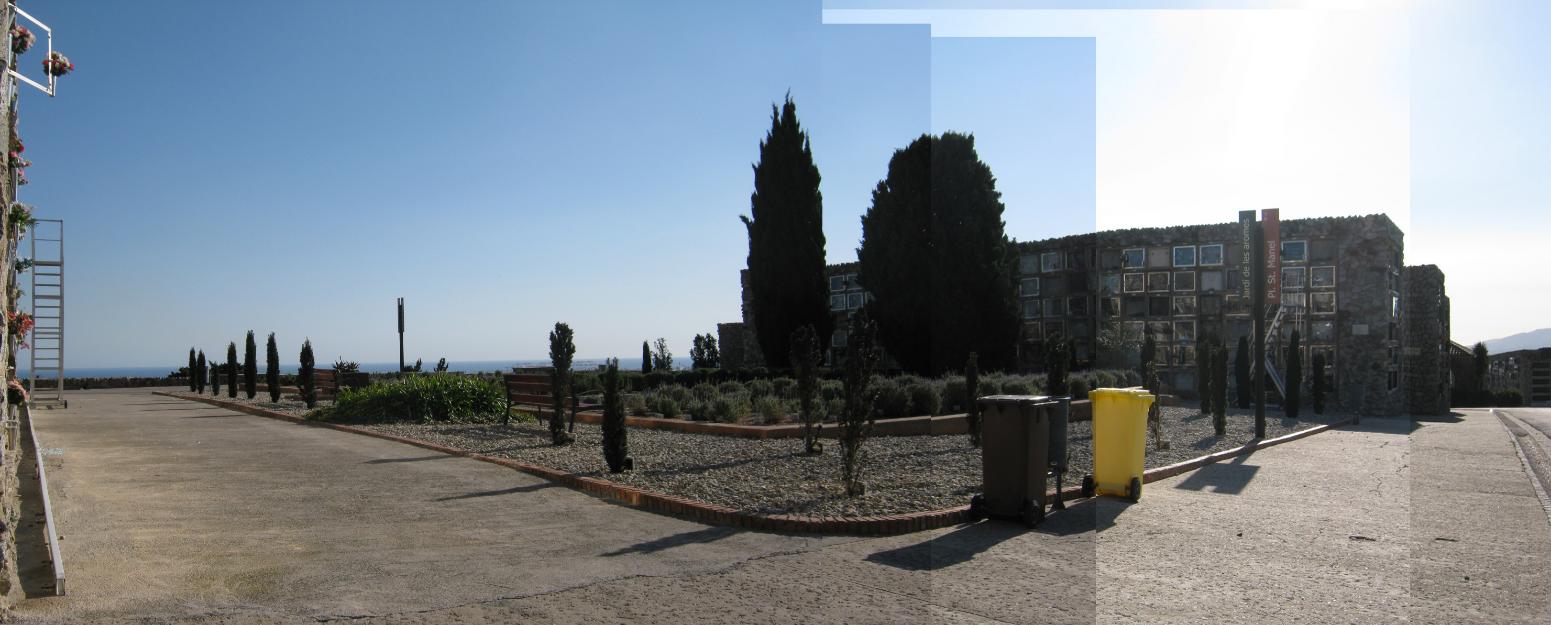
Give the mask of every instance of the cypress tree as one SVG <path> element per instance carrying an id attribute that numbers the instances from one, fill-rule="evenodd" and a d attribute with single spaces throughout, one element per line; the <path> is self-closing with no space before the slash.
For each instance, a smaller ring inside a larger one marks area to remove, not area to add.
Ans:
<path id="1" fill-rule="evenodd" d="M 277 342 L 273 332 L 268 335 L 266 350 L 266 371 L 265 375 L 267 390 L 272 402 L 278 402 L 281 394 L 280 383 L 280 369 Z"/>
<path id="2" fill-rule="evenodd" d="M 1226 345 L 1219 341 L 1215 341 L 1211 352 L 1211 375 L 1212 409 L 1214 430 L 1217 435 L 1221 436 L 1226 435 L 1227 384 L 1227 372 L 1228 362 Z"/>
<path id="3" fill-rule="evenodd" d="M 841 449 L 842 481 L 848 497 L 863 496 L 865 489 L 862 480 L 863 445 L 870 432 L 875 413 L 874 409 L 875 393 L 873 387 L 874 371 L 880 359 L 880 354 L 876 344 L 877 329 L 865 309 L 851 316 L 844 367 L 843 387 L 845 407 L 838 419 L 840 430 L 838 441 Z"/>
<path id="4" fill-rule="evenodd" d="M 200 350 L 197 357 L 197 365 L 192 369 L 191 374 L 197 380 L 197 389 L 194 391 L 201 394 L 204 392 L 208 378 L 206 360 L 204 353 Z"/>
<path id="5" fill-rule="evenodd" d="M 237 377 L 238 367 L 236 346 L 234 342 L 230 342 L 228 348 L 226 369 L 227 379 L 228 397 L 233 399 L 237 397 Z"/>
<path id="6" fill-rule="evenodd" d="M 304 339 L 304 343 L 301 349 L 299 360 L 299 367 L 297 381 L 305 406 L 310 409 L 316 407 L 317 395 L 315 376 L 315 361 L 310 339 Z"/>
<path id="7" fill-rule="evenodd" d="M 966 413 L 966 418 L 971 446 L 978 448 L 981 444 L 981 425 L 979 417 L 978 394 L 978 356 L 976 352 L 970 352 L 967 357 L 965 368 L 965 394 L 968 405 Z"/>
<path id="8" fill-rule="evenodd" d="M 1288 418 L 1296 419 L 1299 413 L 1302 376 L 1302 361 L 1299 332 L 1295 328 L 1289 343 L 1286 362 L 1288 369 L 1285 380 L 1286 388 L 1286 395 L 1284 405 L 1285 413 Z"/>
<path id="9" fill-rule="evenodd" d="M 209 364 L 211 383 L 212 397 L 219 397 L 221 390 L 221 373 L 219 365 L 212 358 Z"/>
<path id="10" fill-rule="evenodd" d="M 1325 400 L 1326 388 L 1325 371 L 1326 365 L 1324 353 L 1316 353 L 1312 359 L 1312 390 L 1313 410 L 1316 415 L 1323 415 L 1325 411 Z"/>
<path id="11" fill-rule="evenodd" d="M 244 393 L 249 400 L 255 399 L 257 391 L 256 343 L 253 331 L 249 330 L 246 336 L 243 370 Z"/>
<path id="12" fill-rule="evenodd" d="M 625 409 L 620 390 L 620 383 L 617 358 L 609 362 L 603 376 L 604 394 L 604 407 L 601 427 L 605 460 L 610 472 L 617 473 L 633 468 L 633 462 L 628 453 L 628 437 L 625 421 Z"/>
<path id="13" fill-rule="evenodd" d="M 1146 385 L 1149 374 L 1148 364 L 1154 364 L 1156 357 L 1156 342 L 1152 334 L 1149 330 L 1145 335 L 1141 349 L 1139 364 L 1139 372 Z"/>
<path id="14" fill-rule="evenodd" d="M 1249 340 L 1247 336 L 1240 336 L 1234 363 L 1237 403 L 1239 408 L 1246 409 L 1250 407 L 1253 401 L 1253 395 L 1252 382 L 1250 378 L 1250 361 L 1251 357 Z"/>
<path id="15" fill-rule="evenodd" d="M 751 197 L 751 215 L 741 217 L 748 234 L 748 286 L 753 306 L 755 334 L 769 367 L 788 367 L 789 339 L 798 326 L 812 325 L 821 341 L 827 341 L 834 327 L 829 309 L 820 175 L 814 161 L 808 135 L 797 120 L 795 104 L 789 94 L 781 108 L 772 105 L 771 127 L 761 144 L 759 162 L 754 165 L 754 191 Z"/>
<path id="16" fill-rule="evenodd" d="M 817 369 L 822 360 L 818 346 L 819 342 L 813 327 L 805 325 L 797 329 L 789 342 L 792 351 L 789 360 L 794 370 L 800 411 L 800 420 L 802 424 L 805 453 L 811 455 L 822 452 L 823 447 L 819 439 L 822 428 L 822 421 L 816 409 L 816 395 L 818 388 Z"/>
<path id="17" fill-rule="evenodd" d="M 642 346 L 641 367 L 641 372 L 644 374 L 648 374 L 652 372 L 653 368 L 653 361 L 648 340 L 643 342 Z"/>
<path id="18" fill-rule="evenodd" d="M 192 392 L 196 391 L 197 385 L 196 355 L 195 350 L 192 346 L 189 351 L 189 356 L 187 370 L 189 389 Z"/>
<path id="19" fill-rule="evenodd" d="M 862 283 L 877 302 L 874 312 L 882 346 L 908 372 L 935 375 L 964 361 L 972 350 L 985 359 L 988 370 L 1014 367 L 1019 328 L 1016 296 L 1012 275 L 1011 250 L 1002 219 L 1005 210 L 990 169 L 978 157 L 972 136 L 949 132 L 938 137 L 923 135 L 891 157 L 886 178 L 878 183 L 872 195 L 872 203 L 862 219 L 863 237 L 857 252 Z"/>
<path id="20" fill-rule="evenodd" d="M 569 390 L 571 367 L 575 351 L 572 329 L 566 324 L 557 322 L 549 337 L 551 365 L 551 388 L 552 410 L 549 425 L 553 444 L 558 446 L 570 443 L 575 439 L 566 431 L 563 418 L 565 400 L 570 396 Z"/>

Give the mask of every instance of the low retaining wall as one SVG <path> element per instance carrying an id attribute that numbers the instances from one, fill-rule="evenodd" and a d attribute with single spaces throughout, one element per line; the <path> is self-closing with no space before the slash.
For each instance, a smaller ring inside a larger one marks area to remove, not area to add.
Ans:
<path id="1" fill-rule="evenodd" d="M 818 517 L 795 515 L 757 515 L 722 506 L 622 485 L 603 479 L 584 476 L 507 458 L 487 456 L 460 449 L 357 427 L 310 420 L 233 401 L 202 396 L 187 396 L 153 390 L 157 395 L 199 402 L 248 414 L 368 436 L 511 468 L 602 498 L 633 507 L 708 524 L 777 532 L 876 536 L 893 535 L 956 525 L 970 521 L 968 505 L 945 509 L 886 516 Z M 1302 438 L 1350 423 L 1341 421 L 1246 445 L 1144 472 L 1144 483 L 1149 483 L 1242 454 Z M 1081 499 L 1081 487 L 1069 487 L 1057 493 L 1062 500 Z M 649 419 L 689 424 L 729 426 L 702 422 Z M 730 426 L 737 427 L 780 427 L 774 426 Z"/>

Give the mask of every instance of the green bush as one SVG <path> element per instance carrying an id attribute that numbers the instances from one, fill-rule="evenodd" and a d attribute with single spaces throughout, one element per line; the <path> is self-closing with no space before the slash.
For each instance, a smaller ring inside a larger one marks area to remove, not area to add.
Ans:
<path id="1" fill-rule="evenodd" d="M 655 402 L 654 410 L 659 413 L 662 417 L 670 419 L 678 419 L 681 415 L 680 408 L 678 403 L 675 399 L 668 397 L 658 397 Z"/>
<path id="2" fill-rule="evenodd" d="M 956 376 L 947 380 L 943 384 L 943 390 L 941 394 L 941 407 L 946 412 L 957 412 L 967 410 L 968 402 L 966 381 L 961 377 Z"/>
<path id="3" fill-rule="evenodd" d="M 742 394 L 748 392 L 748 388 L 741 383 L 736 381 L 727 381 L 721 383 L 716 386 L 717 391 L 723 395 L 733 395 Z"/>
<path id="4" fill-rule="evenodd" d="M 749 412 L 749 407 L 746 400 L 740 395 L 722 395 L 710 401 L 710 414 L 712 420 L 724 423 L 733 423 L 738 421 L 741 417 Z"/>
<path id="5" fill-rule="evenodd" d="M 884 418 L 894 418 L 910 416 L 910 396 L 906 389 L 894 381 L 889 379 L 880 378 L 875 380 L 872 385 L 876 395 L 876 409 L 879 415 Z"/>
<path id="6" fill-rule="evenodd" d="M 774 392 L 774 386 L 771 381 L 760 379 L 751 381 L 747 384 L 747 388 L 752 398 L 760 398 L 772 395 Z"/>
<path id="7" fill-rule="evenodd" d="M 691 391 L 695 398 L 703 402 L 708 402 L 715 398 L 718 394 L 717 388 L 709 383 L 699 383 L 694 386 Z"/>
<path id="8" fill-rule="evenodd" d="M 657 389 L 654 394 L 656 397 L 668 399 L 680 404 L 687 403 L 693 396 L 689 389 L 685 387 L 677 385 L 670 385 Z"/>
<path id="9" fill-rule="evenodd" d="M 835 421 L 843 412 L 845 408 L 844 400 L 840 398 L 826 400 L 823 405 L 825 409 L 824 420 L 831 422 Z"/>
<path id="10" fill-rule="evenodd" d="M 998 394 L 1009 395 L 1030 395 L 1034 393 L 1034 387 L 1029 381 L 1016 379 L 1009 379 L 1001 385 L 1000 390 Z"/>
<path id="11" fill-rule="evenodd" d="M 765 395 L 755 399 L 753 405 L 754 412 L 763 424 L 778 424 L 786 421 L 786 410 L 781 400 L 773 396 Z"/>
<path id="12" fill-rule="evenodd" d="M 795 398 L 797 381 L 790 377 L 778 377 L 771 381 L 774 395 L 783 399 L 791 399 Z"/>
<path id="13" fill-rule="evenodd" d="M 644 394 L 639 393 L 629 393 L 624 395 L 624 400 L 623 402 L 625 413 L 636 416 L 644 416 L 647 412 L 647 405 Z"/>
<path id="14" fill-rule="evenodd" d="M 1093 372 L 1092 386 L 1098 388 L 1111 388 L 1117 386 L 1116 377 L 1112 372 L 1102 370 Z"/>
<path id="15" fill-rule="evenodd" d="M 644 375 L 644 388 L 648 390 L 657 388 L 674 381 L 672 373 L 661 370 L 655 370 Z"/>
<path id="16" fill-rule="evenodd" d="M 820 384 L 820 395 L 826 402 L 843 398 L 843 383 L 838 380 L 833 380 L 825 379 Z"/>
<path id="17" fill-rule="evenodd" d="M 924 381 L 919 381 L 908 385 L 908 393 L 910 397 L 910 414 L 914 416 L 925 415 L 929 416 L 941 414 L 941 395 L 935 384 Z"/>
<path id="18" fill-rule="evenodd" d="M 1071 399 L 1076 400 L 1080 400 L 1087 399 L 1090 389 L 1088 381 L 1082 378 L 1075 378 L 1070 380 L 1068 386 Z"/>
<path id="19" fill-rule="evenodd" d="M 499 384 L 474 377 L 449 374 L 430 374 L 410 377 L 373 384 L 359 389 L 342 388 L 333 406 L 319 411 L 318 418 L 331 421 L 350 422 L 416 421 L 482 421 L 499 419 L 505 410 L 504 394 Z"/>
<path id="20" fill-rule="evenodd" d="M 709 401 L 697 399 L 689 402 L 685 408 L 690 418 L 695 421 L 710 421 L 712 418 L 711 405 Z"/>

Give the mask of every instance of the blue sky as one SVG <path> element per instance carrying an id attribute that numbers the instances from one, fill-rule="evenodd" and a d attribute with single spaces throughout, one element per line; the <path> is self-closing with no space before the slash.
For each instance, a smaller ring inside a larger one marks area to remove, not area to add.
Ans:
<path id="1" fill-rule="evenodd" d="M 1026 37 L 950 36 L 929 24 L 844 24 L 825 18 L 824 8 L 955 6 L 945 2 L 458 2 L 452 8 L 405 2 L 210 3 L 206 2 L 91 3 L 33 0 L 20 5 L 56 29 L 55 45 L 78 65 L 53 100 L 31 91 L 22 97 L 21 128 L 33 165 L 20 199 L 67 223 L 69 243 L 69 363 L 76 366 L 177 365 L 189 344 L 216 351 L 249 329 L 277 332 L 289 361 L 305 335 L 323 360 L 387 361 L 396 358 L 393 298 L 409 300 L 409 358 L 468 360 L 541 357 L 553 321 L 574 325 L 580 357 L 634 356 L 642 340 L 662 336 L 683 356 L 693 335 L 739 317 L 738 275 L 747 245 L 738 215 L 747 212 L 754 160 L 774 102 L 792 92 L 822 172 L 830 260 L 853 260 L 861 213 L 892 152 L 926 131 L 969 130 L 1001 183 L 1010 235 L 1026 240 L 1114 224 L 1113 204 L 1145 206 L 1115 190 L 1146 187 L 1117 177 L 1113 164 L 1153 154 L 1126 141 L 1114 119 L 1166 119 L 1170 111 L 1148 98 L 1114 98 L 1129 83 L 1112 73 L 1129 46 L 1101 28 Z M 1410 260 L 1442 263 L 1457 294 L 1469 257 L 1445 244 L 1461 211 L 1527 218 L 1545 202 L 1546 84 L 1537 72 L 1549 55 L 1531 25 L 1547 23 L 1544 9 L 1527 2 L 1423 2 L 1397 14 L 1409 66 L 1374 65 L 1371 71 L 1408 77 L 1374 96 L 1378 112 L 1394 90 L 1410 96 L 1405 196 L 1395 199 L 1394 184 L 1357 190 L 1415 210 Z M 1223 207 L 1279 206 L 1299 217 L 1297 202 L 1199 187 L 1200 198 L 1164 197 L 1172 207 L 1200 204 L 1205 212 L 1155 211 L 1151 219 L 1222 220 Z M 1546 325 L 1530 314 L 1502 315 L 1455 298 L 1455 336 L 1474 340 Z M 1080 2 L 987 3 L 979 7 L 1073 8 Z M 1154 1 L 1113 6 L 1170 9 L 1187 3 Z M 1107 19 L 1144 11 L 1079 11 Z M 1363 213 L 1366 202 L 1318 210 Z M 1371 23 L 1339 21 L 1348 37 Z M 1546 277 L 1530 277 L 1530 289 L 1546 293 Z M 1195 156 L 1180 155 L 1170 166 L 1189 169 Z M 1156 46 L 1177 32 L 1157 29 Z"/>

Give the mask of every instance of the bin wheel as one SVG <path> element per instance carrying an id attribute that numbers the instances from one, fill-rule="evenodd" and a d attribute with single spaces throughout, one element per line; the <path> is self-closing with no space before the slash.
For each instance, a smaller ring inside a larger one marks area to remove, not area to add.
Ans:
<path id="1" fill-rule="evenodd" d="M 1139 502 L 1141 494 L 1142 484 L 1140 478 L 1133 477 L 1127 487 L 1127 497 L 1132 503 Z"/>
<path id="2" fill-rule="evenodd" d="M 970 522 L 977 522 L 985 518 L 984 499 L 984 495 L 976 495 L 972 497 L 969 505 L 968 514 Z"/>
<path id="3" fill-rule="evenodd" d="M 1033 499 L 1025 501 L 1022 519 L 1028 528 L 1035 528 L 1038 524 L 1044 520 L 1045 514 L 1043 506 Z"/>
<path id="4" fill-rule="evenodd" d="M 1096 487 L 1094 478 L 1091 474 L 1084 476 L 1081 488 L 1081 494 L 1083 498 L 1091 498 L 1095 495 Z"/>

